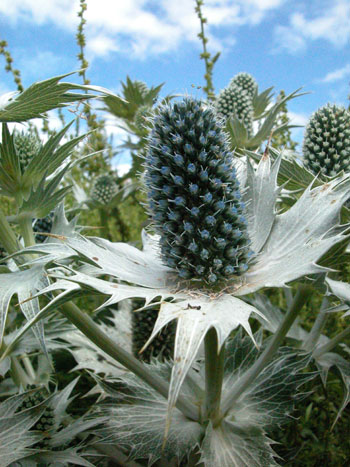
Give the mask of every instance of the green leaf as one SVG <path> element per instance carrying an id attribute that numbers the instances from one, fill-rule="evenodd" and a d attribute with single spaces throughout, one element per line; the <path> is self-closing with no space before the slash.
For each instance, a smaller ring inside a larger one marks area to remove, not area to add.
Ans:
<path id="1" fill-rule="evenodd" d="M 12 97 L 0 107 L 0 122 L 18 122 L 25 121 L 30 119 L 43 117 L 44 113 L 52 109 L 63 107 L 73 102 L 94 98 L 99 96 L 92 94 L 78 93 L 70 92 L 73 90 L 90 90 L 112 94 L 102 88 L 91 86 L 80 85 L 59 81 L 62 79 L 73 74 L 75 72 L 62 75 L 32 84 L 31 86 L 22 92 Z"/>

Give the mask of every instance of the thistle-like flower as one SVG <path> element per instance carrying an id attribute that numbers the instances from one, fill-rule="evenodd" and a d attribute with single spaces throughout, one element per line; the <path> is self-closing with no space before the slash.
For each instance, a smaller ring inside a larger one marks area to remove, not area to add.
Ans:
<path id="1" fill-rule="evenodd" d="M 20 132 L 14 132 L 14 144 L 17 155 L 18 156 L 22 172 L 24 171 L 36 154 L 40 151 L 41 147 L 41 143 L 39 139 L 32 131 Z"/>
<path id="2" fill-rule="evenodd" d="M 346 176 L 317 187 L 309 186 L 290 209 L 280 214 L 276 214 L 276 204 L 280 189 L 277 184 L 280 158 L 272 166 L 268 154 L 263 155 L 256 170 L 250 164 L 234 158 L 226 149 L 225 136 L 213 112 L 199 102 L 188 99 L 181 103 L 162 107 L 155 119 L 146 162 L 148 197 L 157 235 L 143 235 L 144 251 L 122 243 L 114 243 L 101 239 L 91 240 L 77 236 L 65 240 L 62 257 L 79 257 L 90 265 L 88 271 L 81 269 L 53 284 L 52 290 L 62 290 L 64 295 L 79 288 L 95 289 L 110 297 L 104 305 L 108 306 L 133 297 L 144 298 L 146 305 L 158 297 L 161 307 L 149 342 L 173 320 L 177 320 L 173 366 L 169 389 L 168 416 L 173 408 L 184 380 L 209 329 L 214 328 L 217 334 L 218 351 L 232 331 L 241 325 L 253 339 L 248 319 L 252 313 L 262 314 L 258 309 L 238 298 L 266 287 L 282 287 L 301 276 L 323 272 L 325 268 L 315 264 L 331 247 L 345 238 L 345 226 L 333 225 L 341 207 L 350 194 L 350 179 Z M 114 277 L 117 283 L 97 277 L 106 275 Z M 223 268 L 231 267 L 227 274 L 218 267 L 220 260 Z M 206 242 L 204 231 L 208 231 L 210 241 Z M 231 234 L 234 229 L 241 232 L 235 236 Z M 254 252 L 248 262 L 249 251 Z M 50 243 L 45 252 L 50 253 Z M 236 242 L 243 237 L 244 243 Z"/>
<path id="3" fill-rule="evenodd" d="M 243 212 L 244 207 L 235 168 L 231 166 L 232 158 L 225 135 L 211 109 L 203 110 L 199 102 L 189 99 L 176 104 L 171 108 L 165 107 L 154 120 L 154 126 L 150 138 L 150 146 L 146 161 L 146 183 L 148 188 L 149 210 L 157 231 L 160 235 L 162 256 L 165 264 L 176 270 L 181 279 L 194 279 L 210 284 L 219 283 L 246 270 L 249 253 L 249 239 L 247 233 L 247 222 Z"/>
<path id="4" fill-rule="evenodd" d="M 229 86 L 237 86 L 239 87 L 248 93 L 251 98 L 253 98 L 254 94 L 257 92 L 258 86 L 256 81 L 253 76 L 248 73 L 244 72 L 240 72 L 234 76 L 230 82 Z"/>
<path id="5" fill-rule="evenodd" d="M 109 204 L 115 195 L 117 191 L 117 187 L 115 182 L 112 176 L 108 174 L 104 175 L 100 175 L 94 182 L 91 194 L 91 198 L 98 203 L 105 205 Z"/>
<path id="6" fill-rule="evenodd" d="M 311 117 L 306 127 L 303 145 L 304 164 L 315 174 L 321 174 L 332 177 L 337 175 L 341 171 L 350 172 L 350 113 L 344 107 L 335 105 L 327 104 L 316 111 Z"/>
<path id="7" fill-rule="evenodd" d="M 230 84 L 229 86 L 223 89 L 217 97 L 216 104 L 217 113 L 227 119 L 234 116 L 243 123 L 247 131 L 248 135 L 251 135 L 253 130 L 253 124 L 254 110 L 251 95 L 245 90 L 235 84 Z"/>

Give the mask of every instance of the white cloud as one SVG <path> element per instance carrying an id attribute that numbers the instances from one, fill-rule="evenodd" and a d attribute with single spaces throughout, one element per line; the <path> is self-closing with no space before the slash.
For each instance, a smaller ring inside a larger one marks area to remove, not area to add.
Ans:
<path id="1" fill-rule="evenodd" d="M 350 63 L 348 63 L 348 64 L 341 68 L 328 73 L 321 81 L 326 83 L 331 82 L 338 81 L 342 79 L 348 75 L 350 75 Z"/>
<path id="2" fill-rule="evenodd" d="M 194 2 L 190 0 L 178 0 L 174 1 L 164 0 L 88 0 L 85 16 L 87 20 L 86 30 L 88 51 L 93 55 L 106 56 L 111 52 L 119 51 L 141 57 L 175 50 L 185 41 L 192 41 L 198 44 L 199 21 L 194 10 Z M 203 8 L 203 14 L 209 18 L 208 34 L 214 36 L 217 46 L 232 46 L 234 41 L 224 37 L 220 41 L 214 31 L 219 27 L 227 27 L 226 36 L 232 37 L 232 26 L 248 25 L 256 25 L 264 19 L 268 12 L 281 6 L 285 0 L 207 0 Z M 79 0 L 0 0 L 0 13 L 13 23 L 25 21 L 40 25 L 54 23 L 57 27 L 74 31 L 78 23 Z M 220 35 L 224 34 L 221 29 Z"/>
<path id="3" fill-rule="evenodd" d="M 286 50 L 292 53 L 298 53 L 306 48 L 308 41 L 313 41 L 323 39 L 338 47 L 344 46 L 350 40 L 350 3 L 346 0 L 338 0 L 333 4 L 325 3 L 322 8 L 318 8 L 318 15 L 313 17 L 310 13 L 310 17 L 306 18 L 304 13 L 295 12 L 290 16 L 289 26 L 276 26 L 275 31 L 275 38 L 278 45 L 276 50 Z M 311 2 L 307 5 L 311 13 L 314 8 L 314 2 Z"/>

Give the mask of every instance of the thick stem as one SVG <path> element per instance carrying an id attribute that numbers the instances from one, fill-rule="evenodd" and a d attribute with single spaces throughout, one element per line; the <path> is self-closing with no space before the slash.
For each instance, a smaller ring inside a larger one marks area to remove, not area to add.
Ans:
<path id="1" fill-rule="evenodd" d="M 325 353 L 330 351 L 336 346 L 343 341 L 343 340 L 346 336 L 350 335 L 350 327 L 348 327 L 336 336 L 333 338 L 327 343 L 319 347 L 313 352 L 313 356 L 314 358 L 318 358 L 324 354 Z"/>
<path id="2" fill-rule="evenodd" d="M 110 231 L 109 226 L 107 213 L 105 208 L 99 208 L 99 212 L 101 225 L 105 234 L 105 237 L 110 241 L 112 241 L 112 237 Z"/>
<path id="3" fill-rule="evenodd" d="M 205 384 L 206 388 L 205 397 L 205 402 L 206 418 L 210 419 L 215 427 L 221 417 L 220 410 L 220 406 L 224 369 L 224 357 L 225 349 L 224 344 L 219 352 L 217 331 L 212 327 L 207 333 L 205 337 Z"/>
<path id="4" fill-rule="evenodd" d="M 8 254 L 12 254 L 18 251 L 20 247 L 15 234 L 8 222 L 4 214 L 0 208 L 0 244 L 4 247 Z"/>
<path id="5" fill-rule="evenodd" d="M 310 294 L 310 290 L 308 286 L 300 285 L 291 305 L 288 310 L 283 320 L 275 334 L 272 338 L 264 351 L 250 369 L 246 371 L 233 387 L 229 394 L 223 402 L 222 411 L 225 414 L 241 396 L 272 359 L 278 350 L 288 331 L 294 322 L 299 312 L 307 300 Z"/>
<path id="6" fill-rule="evenodd" d="M 318 341 L 325 324 L 329 314 L 324 311 L 329 307 L 329 302 L 327 298 L 328 297 L 324 297 L 322 301 L 321 307 L 310 333 L 308 338 L 304 345 L 304 350 L 311 352 L 315 347 Z"/>
<path id="7" fill-rule="evenodd" d="M 19 224 L 20 230 L 24 240 L 25 246 L 27 247 L 31 246 L 35 244 L 35 241 L 33 231 L 31 218 L 27 216 L 22 216 L 24 217 L 19 217 Z"/>
<path id="8" fill-rule="evenodd" d="M 67 319 L 71 322 L 86 336 L 96 345 L 106 353 L 131 371 L 143 380 L 159 393 L 167 399 L 168 397 L 169 387 L 168 383 L 147 369 L 147 367 L 104 334 L 96 324 L 87 314 L 82 312 L 74 303 L 67 303 L 61 306 L 62 312 Z M 179 396 L 176 405 L 179 410 L 187 417 L 194 420 L 198 420 L 198 409 L 183 397 Z"/>

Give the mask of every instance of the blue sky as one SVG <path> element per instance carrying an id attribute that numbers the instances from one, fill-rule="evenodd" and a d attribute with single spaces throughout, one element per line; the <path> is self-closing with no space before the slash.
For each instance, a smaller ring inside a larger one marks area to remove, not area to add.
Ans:
<path id="1" fill-rule="evenodd" d="M 349 0 L 260 0 L 206 0 L 203 10 L 208 22 L 209 47 L 212 52 L 221 51 L 221 56 L 214 70 L 214 84 L 217 92 L 228 84 L 229 80 L 239 71 L 247 71 L 255 77 L 261 90 L 274 85 L 276 92 L 283 88 L 288 94 L 301 86 L 311 93 L 289 103 L 290 114 L 296 124 L 303 124 L 314 110 L 328 102 L 347 105 L 350 91 L 350 4 Z M 200 21 L 194 14 L 194 0 L 87 0 L 86 25 L 87 46 L 86 54 L 91 66 L 87 73 L 92 83 L 118 91 L 126 76 L 144 81 L 150 86 L 164 82 L 163 94 L 174 93 L 190 93 L 201 98 L 201 91 L 193 90 L 192 85 L 203 85 L 204 63 L 198 57 L 202 47 L 197 36 Z M 16 68 L 20 69 L 25 87 L 34 81 L 75 70 L 79 67 L 76 57 L 78 52 L 75 37 L 78 20 L 79 0 L 0 0 L 0 39 L 7 40 Z M 0 93 L 15 89 L 10 76 L 3 71 L 4 60 L 0 67 Z M 302 130 L 295 133 L 297 139 L 302 139 Z"/>

